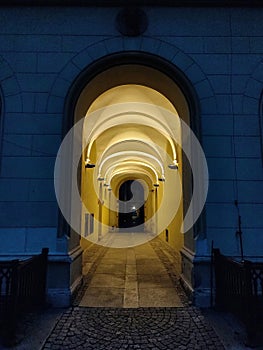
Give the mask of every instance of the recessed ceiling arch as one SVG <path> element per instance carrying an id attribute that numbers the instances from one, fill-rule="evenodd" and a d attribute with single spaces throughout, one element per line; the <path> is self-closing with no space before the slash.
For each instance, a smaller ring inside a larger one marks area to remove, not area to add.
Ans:
<path id="1" fill-rule="evenodd" d="M 106 183 L 109 183 L 114 176 L 117 171 L 122 170 L 128 174 L 130 175 L 134 170 L 138 170 L 146 168 L 150 169 L 155 176 L 155 180 L 158 184 L 158 178 L 159 180 L 158 174 L 154 167 L 150 164 L 149 164 L 144 161 L 138 161 L 132 160 L 134 161 L 126 161 L 125 164 L 117 162 L 109 167 L 105 173 L 105 174 L 104 178 Z M 149 170 L 148 172 L 147 170 L 147 174 L 150 174 Z M 121 169 L 117 169 L 115 168 L 120 168 Z M 153 179 L 152 174 L 151 177 Z M 145 174 L 145 169 L 144 172 Z"/>
<path id="2" fill-rule="evenodd" d="M 105 119 L 95 126 L 91 122 L 90 133 L 85 126 L 88 122 L 89 118 L 84 123 L 84 140 L 85 144 L 88 144 L 87 153 L 87 159 L 90 159 L 91 150 L 94 143 L 100 136 L 104 132 L 117 125 L 133 124 L 138 125 L 148 126 L 156 130 L 166 138 L 170 144 L 172 151 L 174 161 L 177 159 L 175 143 L 175 139 L 176 140 L 180 141 L 180 135 L 177 130 L 180 130 L 180 122 L 179 117 L 177 123 L 179 127 L 173 127 L 172 131 L 169 126 L 154 116 L 148 114 L 148 113 L 132 110 L 127 110 L 127 108 L 132 107 L 138 106 L 137 102 L 130 105 L 116 105 L 115 107 L 119 111 L 115 114 L 109 114 Z M 121 113 L 119 112 L 122 107 L 126 109 Z M 150 106 L 145 103 L 145 108 Z M 127 122 L 125 122 L 125 117 L 127 118 Z M 108 113 L 110 108 L 107 108 Z"/>
<path id="3" fill-rule="evenodd" d="M 129 149 L 129 144 L 131 144 L 135 147 L 133 149 L 138 151 L 142 149 L 145 150 L 147 149 L 155 154 L 160 158 L 161 160 L 164 155 L 165 154 L 161 154 L 161 150 L 160 147 L 157 147 L 156 143 L 152 142 L 150 138 L 146 135 L 143 135 L 143 139 L 136 139 L 132 138 L 126 139 L 119 139 L 116 143 L 114 140 L 109 144 L 105 150 L 101 155 L 101 159 L 103 159 L 109 153 L 114 153 L 114 151 L 121 151 L 122 146 L 123 146 L 127 149 Z M 137 150 L 137 146 L 139 146 L 138 148 Z"/>
<path id="4" fill-rule="evenodd" d="M 103 167 L 106 163 L 114 158 L 119 157 L 119 159 L 122 159 L 122 162 L 126 160 L 133 160 L 137 159 L 146 161 L 145 160 L 145 158 L 149 158 L 151 160 L 156 162 L 159 166 L 161 170 L 161 175 L 164 175 L 164 167 L 161 161 L 156 157 L 152 155 L 145 152 L 133 151 L 124 151 L 120 152 L 114 153 L 104 158 L 101 162 L 98 167 L 98 174 L 102 175 L 102 171 Z"/>

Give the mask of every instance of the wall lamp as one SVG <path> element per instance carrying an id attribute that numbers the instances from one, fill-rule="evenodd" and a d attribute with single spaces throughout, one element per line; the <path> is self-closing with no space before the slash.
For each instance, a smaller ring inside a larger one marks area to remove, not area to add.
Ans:
<path id="1" fill-rule="evenodd" d="M 90 159 L 86 159 L 85 162 L 85 168 L 94 168 L 95 166 L 95 164 L 91 163 L 90 164 Z"/>
<path id="2" fill-rule="evenodd" d="M 178 170 L 179 165 L 176 159 L 172 161 L 174 162 L 173 163 L 168 165 L 169 168 L 171 169 Z"/>

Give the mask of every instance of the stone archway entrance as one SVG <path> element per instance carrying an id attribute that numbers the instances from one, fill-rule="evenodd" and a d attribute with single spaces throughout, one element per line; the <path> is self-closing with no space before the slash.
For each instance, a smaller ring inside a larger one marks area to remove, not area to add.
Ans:
<path id="1" fill-rule="evenodd" d="M 90 242 L 108 247 L 90 276 L 91 281 L 81 301 L 80 306 L 112 306 L 119 307 L 182 306 L 177 290 L 155 248 L 150 241 L 157 236 L 171 245 L 161 249 L 172 249 L 173 263 L 178 271 L 181 269 L 180 251 L 183 245 L 183 235 L 180 230 L 183 223 L 183 208 L 182 191 L 183 165 L 182 151 L 180 147 L 181 131 L 180 117 L 175 107 L 163 93 L 142 83 L 132 85 L 128 79 L 126 84 L 117 85 L 105 91 L 96 98 L 85 112 L 82 140 L 85 145 L 81 163 L 81 197 L 83 201 L 81 227 L 86 227 L 86 214 L 94 213 L 94 232 L 82 232 L 81 244 L 85 251 L 84 256 L 88 256 L 91 248 Z M 129 75 L 135 68 L 142 70 L 140 75 L 159 72 L 145 67 L 136 67 L 129 65 L 113 68 L 116 74 L 120 73 Z M 96 84 L 100 84 L 99 80 L 90 87 L 96 89 Z M 149 299 L 150 289 L 153 297 Z M 111 77 L 111 68 L 108 72 Z M 128 282 L 132 279 L 133 283 Z"/>
<path id="2" fill-rule="evenodd" d="M 170 246 L 178 252 L 185 246 L 193 252 L 195 248 L 193 229 L 189 230 L 183 237 L 180 233 L 180 229 L 183 223 L 183 217 L 189 205 L 192 190 L 191 171 L 180 148 L 173 139 L 173 134 L 168 131 L 177 130 L 177 136 L 181 137 L 180 130 L 180 118 L 190 125 L 197 112 L 190 93 L 187 95 L 187 82 L 179 84 L 182 77 L 176 70 L 160 60 L 147 55 L 150 59 L 146 60 L 143 54 L 121 56 L 119 61 L 109 57 L 104 60 L 105 66 L 97 65 L 93 71 L 89 70 L 89 79 L 80 79 L 79 94 L 72 99 L 74 109 L 71 108 L 75 122 L 85 115 L 83 127 L 83 141 L 87 146 L 82 155 L 79 168 L 79 185 L 83 203 L 82 214 L 79 218 L 82 237 L 82 245 L 84 249 L 88 248 L 90 237 L 92 242 L 103 243 L 103 239 L 118 226 L 117 205 L 118 189 L 121 183 L 133 178 L 138 178 L 143 181 L 148 192 L 144 208 L 144 227 L 146 232 L 160 234 L 159 237 L 169 242 Z M 170 110 L 176 117 L 171 124 L 153 113 L 140 108 L 136 110 L 130 109 L 132 103 L 146 104 Z M 169 197 L 180 197 L 178 209 L 168 224 L 164 225 L 167 209 L 162 200 L 165 196 L 165 188 L 168 188 Z M 128 104 L 129 108 L 118 113 L 102 114 L 94 123 L 89 120 L 90 116 L 101 109 L 112 108 L 118 104 Z M 182 179 L 181 185 L 173 187 L 169 186 L 169 180 L 176 174 Z M 86 218 L 94 218 L 93 233 L 87 229 Z M 192 262 L 189 260 L 189 265 L 186 269 L 188 283 L 192 284 L 191 275 Z M 161 148 L 167 155 L 165 161 L 161 161 L 158 153 Z M 70 241 L 78 242 L 75 233 L 71 230 Z M 88 125 L 92 125 L 91 132 Z M 185 260 L 184 265 L 188 264 Z"/>

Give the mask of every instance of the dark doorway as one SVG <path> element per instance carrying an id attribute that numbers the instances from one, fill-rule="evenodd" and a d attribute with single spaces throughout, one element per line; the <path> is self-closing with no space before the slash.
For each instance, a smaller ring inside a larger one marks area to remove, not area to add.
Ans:
<path id="1" fill-rule="evenodd" d="M 144 189 L 140 182 L 135 180 L 127 180 L 120 186 L 119 193 L 119 228 L 133 228 L 140 225 L 144 224 Z"/>

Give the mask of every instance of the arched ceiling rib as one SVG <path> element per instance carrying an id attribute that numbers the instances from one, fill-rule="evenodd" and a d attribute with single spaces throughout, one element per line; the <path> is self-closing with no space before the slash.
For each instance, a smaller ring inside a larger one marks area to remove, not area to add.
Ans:
<path id="1" fill-rule="evenodd" d="M 125 126 L 126 125 L 132 124 L 151 127 L 155 129 L 167 139 L 172 149 L 173 159 L 177 159 L 176 153 L 175 140 L 179 140 L 180 135 L 178 132 L 178 128 L 171 129 L 168 124 L 161 121 L 160 116 L 158 120 L 158 118 L 147 113 L 139 112 L 131 109 L 127 111 L 128 106 L 121 106 L 120 105 L 116 106 L 118 113 L 109 115 L 100 122 L 98 122 L 94 125 L 92 129 L 90 124 L 84 122 L 84 140 L 85 144 L 88 144 L 87 155 L 87 159 L 90 159 L 90 155 L 92 147 L 95 141 L 99 138 L 101 134 L 110 129 L 119 125 Z M 125 112 L 119 113 L 119 109 L 122 107 L 125 108 Z M 137 105 L 136 102 L 133 107 Z M 86 120 L 89 121 L 90 117 Z M 143 107 L 149 107 L 148 105 Z M 180 123 L 179 119 L 177 123 Z"/>
<path id="2" fill-rule="evenodd" d="M 144 161 L 136 161 L 132 160 L 134 161 L 129 161 L 125 162 L 125 164 L 117 162 L 109 167 L 106 171 L 104 177 L 106 183 L 110 183 L 111 179 L 114 177 L 115 173 L 121 169 L 128 174 L 132 173 L 131 172 L 131 171 L 138 170 L 146 168 L 150 169 L 155 176 L 155 180 L 158 184 L 158 174 L 154 167 L 152 165 L 148 164 Z M 154 180 L 151 174 L 152 181 L 154 181 Z M 150 174 L 148 169 L 147 174 Z M 145 170 L 142 172 L 146 173 Z"/>
<path id="3" fill-rule="evenodd" d="M 128 149 L 132 149 L 135 151 L 145 151 L 143 152 L 150 151 L 146 153 L 148 153 L 154 155 L 156 155 L 160 160 L 160 162 L 163 158 L 165 152 L 162 150 L 154 143 L 151 140 L 147 135 L 141 135 L 143 136 L 137 135 L 135 136 L 139 137 L 143 137 L 143 139 L 136 139 L 132 138 L 120 139 L 116 141 L 113 139 L 108 146 L 101 155 L 100 158 L 102 159 L 107 156 L 108 153 L 113 153 L 123 151 Z"/>
<path id="4" fill-rule="evenodd" d="M 122 159 L 122 162 L 126 160 L 138 159 L 144 161 L 146 157 L 152 161 L 157 163 L 161 170 L 160 172 L 164 177 L 164 167 L 160 160 L 156 157 L 152 155 L 145 152 L 133 151 L 123 151 L 121 152 L 117 152 L 110 155 L 104 158 L 100 163 L 98 169 L 98 175 L 102 174 L 102 169 L 106 162 L 114 158 L 119 157 L 119 159 Z"/>

